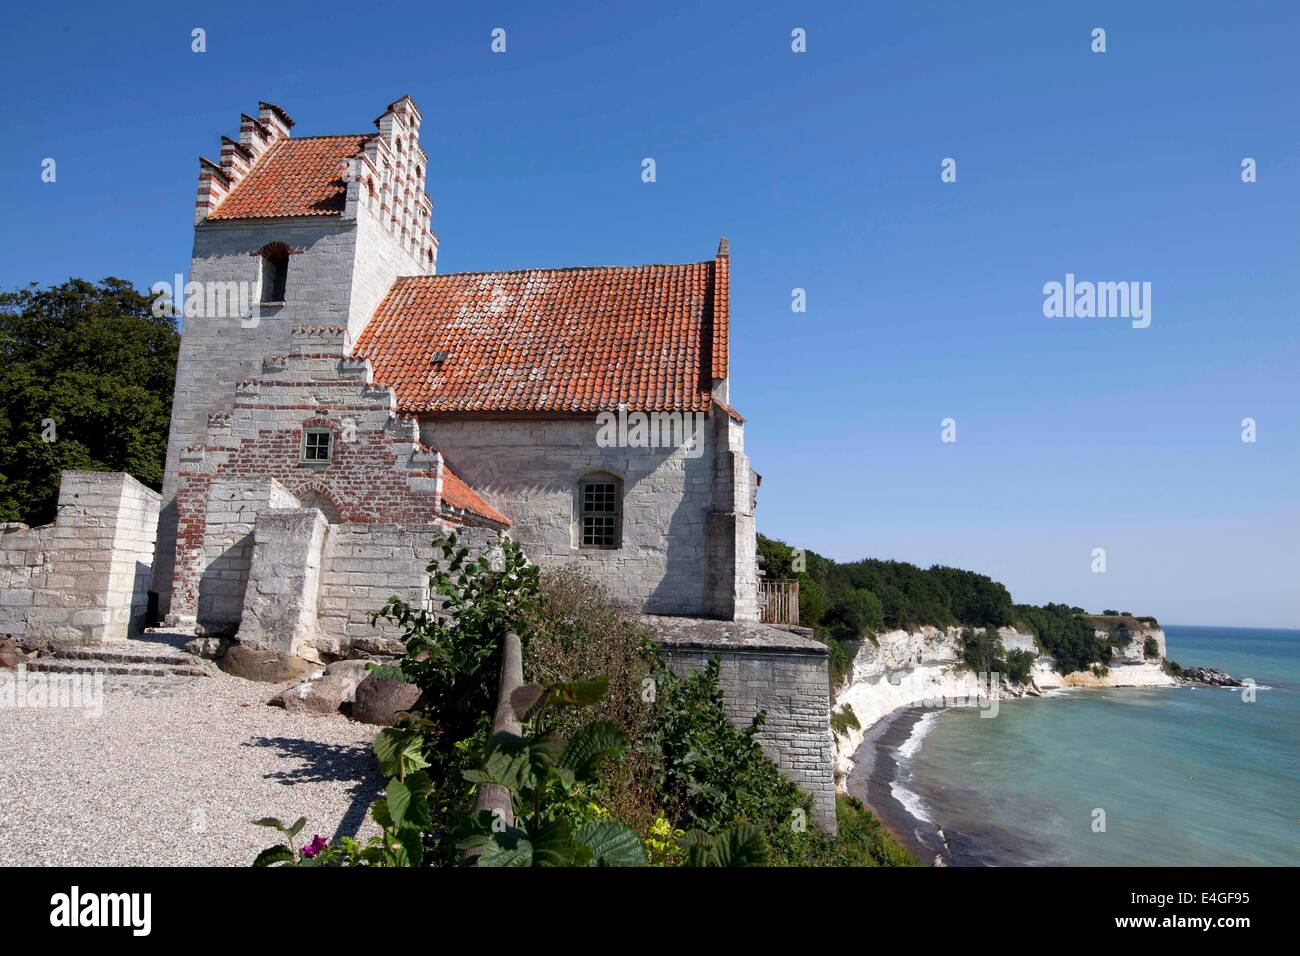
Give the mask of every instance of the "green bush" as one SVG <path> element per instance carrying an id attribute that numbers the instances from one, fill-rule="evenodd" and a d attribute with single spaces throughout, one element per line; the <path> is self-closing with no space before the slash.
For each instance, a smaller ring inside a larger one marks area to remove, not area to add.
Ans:
<path id="1" fill-rule="evenodd" d="M 754 738 L 764 723 L 765 713 L 758 713 L 748 727 L 739 730 L 727 718 L 718 681 L 719 663 L 715 657 L 699 672 L 680 677 L 660 662 L 655 671 L 656 689 L 653 718 L 649 736 L 654 756 L 655 788 L 669 819 L 684 829 L 716 833 L 735 823 L 749 823 L 759 827 L 769 841 L 781 842 L 800 812 L 806 820 L 810 805 L 807 797 L 765 756 Z"/>
<path id="2" fill-rule="evenodd" d="M 1027 683 L 1031 677 L 1033 664 L 1036 658 L 1034 654 L 1025 650 L 1018 649 L 1006 652 L 1005 669 L 1006 676 L 1012 683 L 1022 684 Z"/>
<path id="3" fill-rule="evenodd" d="M 831 727 L 834 733 L 841 736 L 846 735 L 850 729 L 860 729 L 861 725 L 851 705 L 845 704 L 838 712 L 833 712 L 830 719 Z"/>
<path id="4" fill-rule="evenodd" d="M 1016 605 L 1014 609 L 1018 627 L 1033 633 L 1043 651 L 1053 656 L 1061 673 L 1068 673 L 1085 670 L 1095 662 L 1109 659 L 1109 649 L 1097 639 L 1094 626 L 1086 616 L 1075 613 L 1074 609 L 1065 605 L 1049 604 L 1042 607 Z"/>
<path id="5" fill-rule="evenodd" d="M 428 805 L 430 816 L 426 846 L 432 860 L 453 866 L 459 857 L 454 840 L 455 821 L 469 809 L 473 793 L 462 774 L 480 765 L 499 688 L 503 635 L 514 630 L 527 647 L 529 618 L 538 593 L 538 568 L 528 565 L 518 544 L 504 538 L 497 568 L 484 555 L 472 560 L 453 534 L 434 537 L 435 557 L 427 567 L 431 592 L 437 596 L 440 607 L 426 610 L 394 597 L 372 616 L 372 623 L 384 620 L 400 629 L 405 653 L 397 668 L 374 668 L 378 674 L 399 677 L 421 688 L 421 699 L 398 728 L 409 735 L 400 746 L 409 747 L 418 738 L 421 758 L 430 785 L 418 798 Z M 375 743 L 382 766 L 386 756 L 378 749 L 382 734 Z"/>
<path id="6" fill-rule="evenodd" d="M 124 471 L 157 490 L 162 483 L 180 335 L 170 314 L 154 315 L 153 296 L 139 293 L 126 279 L 107 278 L 96 284 L 73 278 L 60 285 L 0 293 L 0 469 L 0 522 L 21 521 L 34 526 L 54 520 L 61 470 Z"/>
<path id="7" fill-rule="evenodd" d="M 884 827 L 876 817 L 856 798 L 840 794 L 836 798 L 838 835 L 833 837 L 818 830 L 810 830 L 792 843 L 780 861 L 786 865 L 814 867 L 916 867 L 918 862 Z"/>
<path id="8" fill-rule="evenodd" d="M 576 567 L 541 571 L 538 598 L 526 615 L 530 636 L 523 658 L 525 680 L 543 685 L 579 681 L 605 675 L 609 681 L 609 693 L 592 709 L 595 717 L 613 722 L 630 741 L 630 748 L 622 760 L 608 763 L 601 772 L 602 791 L 597 802 L 615 818 L 630 823 L 647 836 L 663 811 L 653 785 L 652 756 L 648 735 L 652 713 L 647 693 L 656 651 L 648 645 L 651 632 L 626 609 L 614 605 L 605 588 Z M 580 723 L 577 711 L 561 711 L 554 716 L 558 730 L 568 733 L 576 731 Z"/>
<path id="9" fill-rule="evenodd" d="M 1143 646 L 1144 652 L 1144 657 L 1149 658 L 1155 658 L 1159 656 L 1159 643 L 1155 637 L 1150 636 L 1145 638 Z"/>

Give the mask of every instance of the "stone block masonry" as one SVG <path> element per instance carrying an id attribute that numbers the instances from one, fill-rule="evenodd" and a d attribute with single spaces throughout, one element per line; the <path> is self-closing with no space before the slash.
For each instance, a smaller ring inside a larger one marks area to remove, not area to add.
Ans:
<path id="1" fill-rule="evenodd" d="M 813 639 L 752 622 L 647 616 L 643 618 L 659 642 L 664 659 L 675 673 L 684 674 L 703 670 L 711 658 L 719 659 L 719 680 L 728 717 L 737 727 L 746 727 L 760 710 L 767 714 L 762 729 L 755 738 L 768 756 L 812 799 L 812 823 L 832 834 L 838 832 L 835 799 L 835 750 L 830 724 L 827 648 Z"/>
<path id="2" fill-rule="evenodd" d="M 251 586 L 246 588 L 239 636 L 241 643 L 275 650 L 284 655 L 302 656 L 308 643 L 314 641 L 317 632 L 318 600 L 328 523 L 317 508 L 277 508 L 261 512 L 256 519 L 253 552 L 249 573 Z"/>
<path id="3" fill-rule="evenodd" d="M 178 525 L 170 620 L 185 623 L 191 614 L 203 633 L 233 636 L 246 643 L 309 658 L 401 651 L 391 630 L 370 625 L 370 617 L 394 594 L 420 607 L 427 606 L 427 569 L 436 533 L 454 530 L 476 551 L 494 546 L 505 524 L 464 510 L 444 499 L 445 471 L 441 455 L 419 442 L 416 420 L 395 414 L 392 390 L 374 387 L 368 361 L 349 359 L 345 327 L 296 327 L 286 353 L 265 360 L 259 377 L 237 383 L 231 412 L 211 415 L 203 442 L 183 449 L 176 493 Z M 303 460 L 304 429 L 329 432 L 329 455 L 324 461 Z"/>
<path id="4" fill-rule="evenodd" d="M 148 611 L 148 587 L 161 496 L 125 473 L 68 472 L 62 473 L 56 522 L 33 530 L 17 523 L 0 527 L 0 634 L 11 634 L 31 644 L 97 643 L 124 640 L 143 629 Z"/>
<path id="5" fill-rule="evenodd" d="M 185 316 L 163 485 L 163 505 L 152 585 L 164 614 L 171 609 L 179 516 L 176 498 L 187 463 L 183 450 L 206 441 L 209 415 L 231 412 L 239 382 L 260 377 L 264 360 L 289 350 L 295 326 L 342 325 L 355 338 L 396 277 L 435 272 L 437 243 L 428 226 L 431 204 L 422 187 L 428 158 L 419 144 L 420 112 L 408 96 L 392 103 L 376 122 L 377 132 L 339 172 L 346 184 L 346 200 L 338 214 L 232 219 L 209 219 L 258 158 L 279 141 L 292 139 L 292 123 L 281 108 L 262 102 L 257 117 L 242 118 L 239 143 L 229 141 L 218 163 L 201 164 L 190 280 L 201 296 L 226 287 L 252 290 L 254 302 L 264 302 L 261 252 L 274 242 L 290 249 L 284 302 L 258 305 L 256 316 L 239 313 Z M 194 608 L 181 607 L 180 614 L 190 616 Z"/>

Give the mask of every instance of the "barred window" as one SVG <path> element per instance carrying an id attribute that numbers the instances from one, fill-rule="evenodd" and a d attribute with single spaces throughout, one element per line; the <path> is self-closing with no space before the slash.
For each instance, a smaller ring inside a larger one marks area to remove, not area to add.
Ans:
<path id="1" fill-rule="evenodd" d="M 332 458 L 332 443 L 333 433 L 327 429 L 309 429 L 304 432 L 302 450 L 302 462 L 329 462 Z"/>
<path id="2" fill-rule="evenodd" d="M 616 549 L 620 547 L 621 537 L 621 495 L 620 484 L 616 479 L 582 480 L 579 490 L 580 522 L 580 546 L 584 548 L 603 549 Z"/>

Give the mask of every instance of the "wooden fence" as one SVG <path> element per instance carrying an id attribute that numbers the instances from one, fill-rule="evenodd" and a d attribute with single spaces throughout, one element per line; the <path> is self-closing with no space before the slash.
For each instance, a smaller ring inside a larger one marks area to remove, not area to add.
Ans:
<path id="1" fill-rule="evenodd" d="M 799 625 L 799 585 L 797 580 L 772 580 L 760 579 L 760 610 L 762 623 Z"/>

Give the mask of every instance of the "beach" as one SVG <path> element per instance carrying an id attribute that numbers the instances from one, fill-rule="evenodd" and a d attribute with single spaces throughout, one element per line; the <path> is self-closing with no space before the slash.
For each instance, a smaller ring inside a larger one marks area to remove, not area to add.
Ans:
<path id="1" fill-rule="evenodd" d="M 886 715 L 866 730 L 861 744 L 853 755 L 853 769 L 847 781 L 848 793 L 864 802 L 898 841 L 925 865 L 948 865 L 952 862 L 945 837 L 938 826 L 918 815 L 916 805 L 909 806 L 899 798 L 900 790 L 896 785 L 900 760 L 905 760 L 910 748 L 916 746 L 926 730 L 920 723 L 927 717 L 932 721 L 940 711 L 915 706 L 900 708 Z M 911 802 L 906 791 L 901 791 L 904 798 Z"/>

